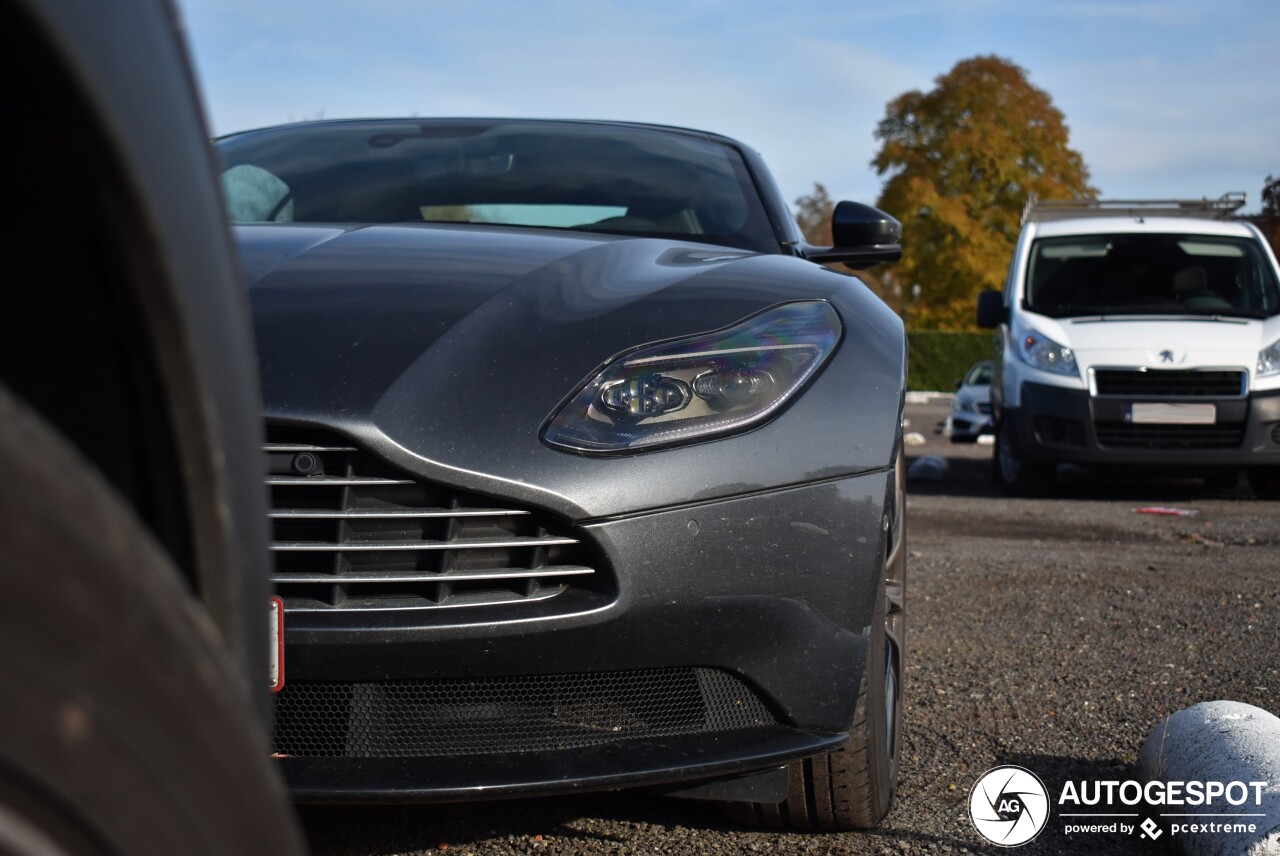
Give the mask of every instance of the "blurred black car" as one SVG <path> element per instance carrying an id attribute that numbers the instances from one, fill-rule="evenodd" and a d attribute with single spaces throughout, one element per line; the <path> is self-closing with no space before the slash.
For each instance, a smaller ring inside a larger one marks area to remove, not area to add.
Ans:
<path id="1" fill-rule="evenodd" d="M 275 749 L 298 799 L 432 801 L 661 783 L 686 795 L 735 802 L 748 820 L 834 829 L 874 825 L 889 810 L 897 776 L 904 621 L 901 433 L 906 343 L 901 322 L 858 281 L 813 262 L 867 265 L 898 258 L 898 223 L 871 208 L 842 202 L 834 217 L 835 248 L 807 247 L 758 155 L 726 137 L 679 129 L 615 123 L 414 119 L 307 123 L 242 133 L 217 141 L 259 335 L 271 471 L 277 587 L 287 606 L 286 685 L 276 702 Z"/>
<path id="2" fill-rule="evenodd" d="M 258 449 L 262 441 L 255 356 L 245 293 L 231 244 L 201 108 L 176 12 L 169 0 L 0 0 L 0 66 L 8 83 L 1 99 L 8 132 L 0 136 L 0 261 L 6 274 L 0 321 L 0 604 L 0 852 L 155 855 L 296 854 L 304 850 L 279 773 L 266 758 L 269 551 Z"/>

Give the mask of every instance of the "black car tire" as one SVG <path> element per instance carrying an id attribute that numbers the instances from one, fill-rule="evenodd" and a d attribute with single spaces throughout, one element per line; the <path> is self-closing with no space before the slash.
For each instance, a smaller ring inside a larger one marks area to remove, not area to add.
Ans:
<path id="1" fill-rule="evenodd" d="M 843 831 L 874 828 L 891 810 L 897 785 L 901 742 L 902 697 L 906 627 L 905 602 L 905 460 L 900 450 L 896 466 L 891 533 L 894 541 L 888 546 L 878 587 L 867 660 L 857 698 L 849 743 L 839 750 L 788 764 L 788 797 L 783 803 L 729 803 L 724 806 L 730 818 L 741 824 L 807 830 Z"/>
<path id="2" fill-rule="evenodd" d="M 182 582 L 182 577 L 124 502 L 89 464 L 40 418 L 0 387 L 0 538 L 0 575 L 6 590 L 0 602 L 0 816 L 4 821 L 0 842 L 19 852 L 118 854 L 291 854 L 303 852 L 292 814 L 273 768 L 240 672 L 222 645 L 211 620 Z"/>
<path id="3" fill-rule="evenodd" d="M 1256 497 L 1263 500 L 1280 500 L 1280 466 L 1256 466 L 1247 469 L 1247 479 Z"/>
<path id="4" fill-rule="evenodd" d="M 1009 424 L 1002 420 L 997 430 L 992 459 L 992 471 L 993 481 L 1006 495 L 1018 497 L 1031 497 L 1043 495 L 1049 490 L 1055 475 L 1055 465 L 1050 463 L 1025 461 L 1020 455 Z"/>

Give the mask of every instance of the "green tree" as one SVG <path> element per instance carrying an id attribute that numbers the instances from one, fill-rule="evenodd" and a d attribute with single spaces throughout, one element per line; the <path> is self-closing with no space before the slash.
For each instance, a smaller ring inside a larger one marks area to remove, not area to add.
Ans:
<path id="1" fill-rule="evenodd" d="M 1021 213 L 1031 192 L 1045 199 L 1095 196 L 1082 156 L 1069 147 L 1069 134 L 1063 116 L 1046 93 L 1030 84 L 1021 68 L 997 56 L 966 59 L 938 79 L 930 92 L 909 91 L 889 103 L 874 135 L 883 143 L 872 164 L 880 175 L 888 177 L 877 205 L 903 222 L 904 258 L 892 268 L 892 278 L 906 288 L 919 283 L 921 296 L 911 312 L 912 328 L 963 329 L 972 327 L 977 292 L 1001 286 L 1020 228 Z"/>

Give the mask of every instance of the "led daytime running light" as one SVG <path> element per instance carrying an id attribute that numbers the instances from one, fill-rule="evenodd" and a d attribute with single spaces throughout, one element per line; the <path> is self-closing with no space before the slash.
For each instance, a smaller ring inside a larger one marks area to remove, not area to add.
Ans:
<path id="1" fill-rule="evenodd" d="M 728 434 L 761 424 L 773 415 L 809 381 L 834 350 L 842 330 L 837 315 L 829 304 L 817 300 L 780 305 L 725 330 L 643 348 L 619 357 L 587 383 L 549 420 L 542 437 L 551 446 L 586 453 L 613 453 L 644 450 Z"/>

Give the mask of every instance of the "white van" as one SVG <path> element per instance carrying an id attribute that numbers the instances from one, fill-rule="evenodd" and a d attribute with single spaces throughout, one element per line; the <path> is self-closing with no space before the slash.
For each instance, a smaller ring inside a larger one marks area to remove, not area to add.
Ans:
<path id="1" fill-rule="evenodd" d="M 1255 226 L 1232 218 L 1245 194 L 1230 194 L 1213 201 L 1030 201 L 1003 292 L 987 290 L 978 297 L 978 324 L 999 329 L 991 397 L 997 436 L 993 467 L 994 479 L 1011 495 L 1042 493 L 1051 483 L 1057 463 L 1068 462 L 1108 470 L 1121 466 L 1159 467 L 1175 473 L 1234 483 L 1243 467 L 1257 496 L 1280 500 L 1280 271 L 1271 249 Z"/>

